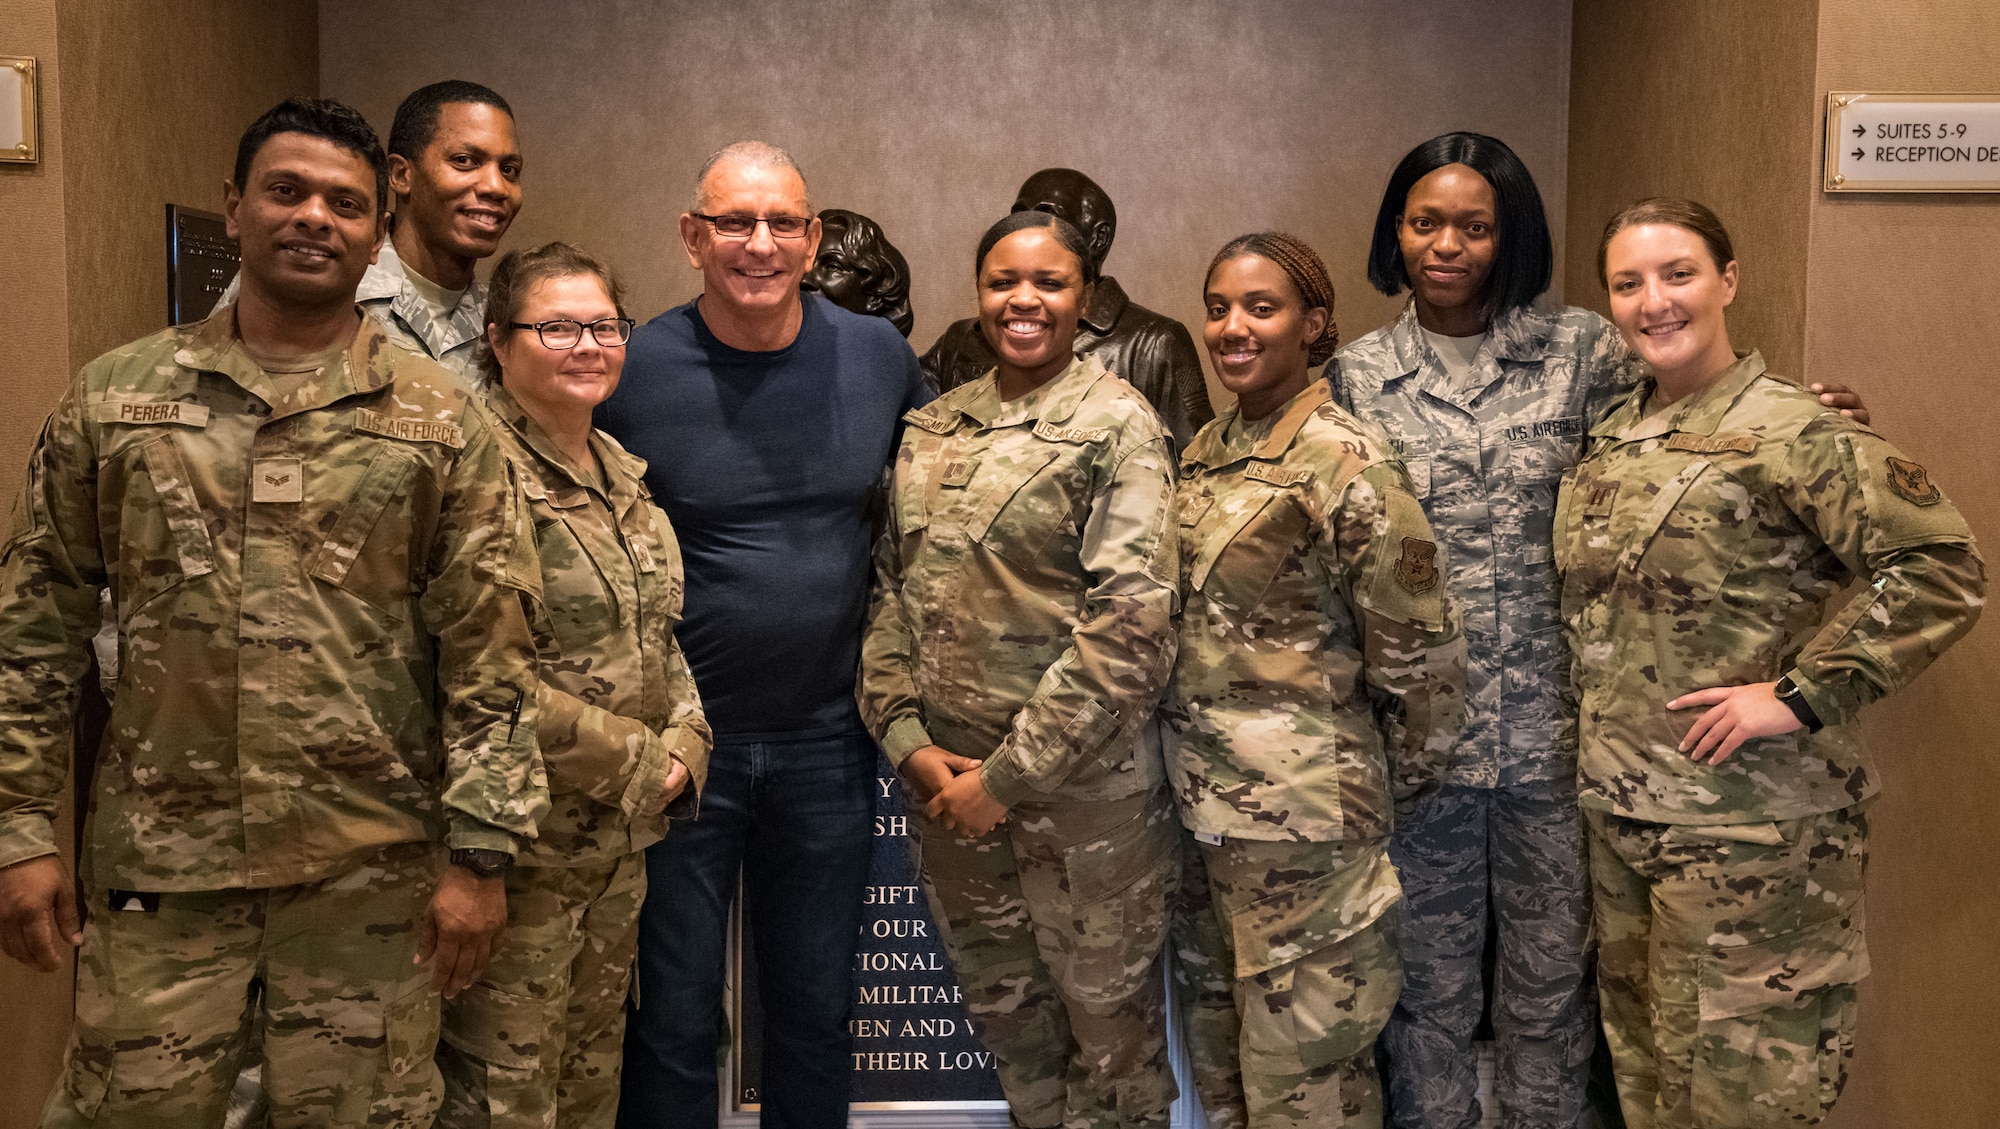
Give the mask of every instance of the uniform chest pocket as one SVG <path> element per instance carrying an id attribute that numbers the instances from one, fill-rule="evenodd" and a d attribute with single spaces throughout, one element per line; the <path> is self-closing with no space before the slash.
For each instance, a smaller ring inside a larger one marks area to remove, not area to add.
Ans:
<path id="1" fill-rule="evenodd" d="M 637 571 L 636 581 L 640 595 L 640 615 L 665 619 L 668 629 L 679 619 L 684 603 L 684 573 L 677 542 L 666 515 L 655 506 L 647 504 L 631 512 L 624 525 L 624 536 L 631 549 Z"/>
<path id="2" fill-rule="evenodd" d="M 1717 595 L 1729 575 L 1754 524 L 1755 510 L 1747 488 L 1706 460 L 1696 460 L 1674 477 L 1640 516 L 1621 564 L 1629 562 L 1650 585 L 1674 599 L 1694 604 L 1708 603 Z"/>
<path id="3" fill-rule="evenodd" d="M 995 553 L 1025 567 L 1042 563 L 1056 534 L 1072 525 L 1073 499 L 1060 458 L 1061 452 L 1052 446 L 1030 451 L 1007 467 L 997 467 L 982 481 L 975 477 L 971 487 L 974 493 L 966 499 L 964 525 L 967 535 Z"/>
<path id="4" fill-rule="evenodd" d="M 1580 458 L 1580 436 L 1547 436 L 1510 444 L 1507 451 L 1515 484 L 1522 486 L 1544 486 L 1552 489 Z M 1575 422 L 1571 421 L 1551 421 L 1558 424 Z"/>
<path id="5" fill-rule="evenodd" d="M 371 460 L 352 493 L 326 516 L 323 535 L 307 561 L 307 574 L 350 593 L 401 619 L 413 591 L 412 574 L 420 557 L 413 555 L 413 548 L 428 542 L 428 532 L 416 523 L 410 495 L 417 471 L 416 456 L 385 443 Z"/>
<path id="6" fill-rule="evenodd" d="M 215 571 L 215 551 L 210 531 L 180 449 L 171 435 L 165 434 L 128 450 L 126 468 L 130 479 L 119 518 L 120 535 L 115 573 L 118 580 L 119 616 L 121 623 L 146 604 L 189 579 Z"/>
<path id="7" fill-rule="evenodd" d="M 1220 498 L 1211 510 L 1214 517 L 1198 535 L 1200 547 L 1192 563 L 1188 581 L 1192 589 L 1202 591 L 1227 606 L 1244 611 L 1257 607 L 1272 583 L 1288 565 L 1300 557 L 1309 520 L 1294 490 L 1285 489 L 1260 489 L 1235 499 Z"/>
<path id="8" fill-rule="evenodd" d="M 536 515 L 537 550 L 541 560 L 544 605 L 560 648 L 566 654 L 590 645 L 617 628 L 619 620 L 617 598 L 584 537 L 561 516 Z"/>

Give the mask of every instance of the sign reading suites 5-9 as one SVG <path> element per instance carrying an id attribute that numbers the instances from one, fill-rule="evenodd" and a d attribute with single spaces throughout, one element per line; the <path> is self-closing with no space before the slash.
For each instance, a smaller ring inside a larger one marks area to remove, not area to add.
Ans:
<path id="1" fill-rule="evenodd" d="M 1835 92 L 1828 95 L 1824 189 L 1830 192 L 1949 192 L 2000 191 L 2000 94 L 1896 94 Z"/>

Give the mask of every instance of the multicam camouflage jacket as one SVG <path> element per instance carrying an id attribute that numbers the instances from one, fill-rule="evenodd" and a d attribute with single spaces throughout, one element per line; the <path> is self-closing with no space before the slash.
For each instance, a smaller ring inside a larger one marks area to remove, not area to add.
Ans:
<path id="1" fill-rule="evenodd" d="M 1575 777 L 1576 723 L 1569 699 L 1550 533 L 1557 483 L 1582 454 L 1584 434 L 1637 378 L 1617 331 L 1597 314 L 1581 309 L 1517 309 L 1496 315 L 1469 375 L 1454 383 L 1421 334 L 1413 302 L 1394 322 L 1342 348 L 1326 370 L 1336 401 L 1384 432 L 1408 471 L 1439 544 L 1451 590 L 1463 616 L 1467 651 L 1465 724 L 1447 781 L 1459 786 L 1490 787 L 1534 783 L 1571 784 Z"/>
<path id="2" fill-rule="evenodd" d="M 393 344 L 369 318 L 335 366 L 276 378 L 257 367 L 234 336 L 234 306 L 223 306 L 205 321 L 156 334 L 92 361 L 60 401 L 35 447 L 0 565 L 0 865 L 55 851 L 51 819 L 70 772 L 70 729 L 90 639 L 100 626 L 99 589 L 109 588 L 122 650 L 118 689 L 91 785 L 84 874 L 98 885 L 145 890 L 201 890 L 298 884 L 342 872 L 384 845 L 446 837 L 452 845 L 512 851 L 548 805 L 536 744 L 535 655 L 527 604 L 540 581 L 521 503 L 488 415 L 444 369 Z"/>
<path id="3" fill-rule="evenodd" d="M 1178 557 L 1171 521 L 1174 476 L 1168 432 L 1144 397 L 1092 358 L 1080 358 L 1042 388 L 1002 403 L 992 373 L 912 412 L 892 472 L 891 518 L 877 551 L 879 583 L 864 641 L 859 699 L 864 719 L 893 762 L 930 743 L 984 761 L 982 780 L 993 797 L 1007 806 L 1026 798 L 1115 799 L 1159 786 L 1164 776 L 1153 712 L 1174 660 Z"/>
<path id="4" fill-rule="evenodd" d="M 705 778 L 712 738 L 684 657 L 672 635 L 684 598 L 679 547 L 665 514 L 652 504 L 642 478 L 646 464 L 598 430 L 590 441 L 604 476 L 604 486 L 577 472 L 558 446 L 506 390 L 496 383 L 488 388 L 488 401 L 503 426 L 495 432 L 516 470 L 530 511 L 541 568 L 542 597 L 535 623 L 540 656 L 538 740 L 548 776 L 552 808 L 539 822 L 539 837 L 520 854 L 526 865 L 576 866 L 608 861 L 661 839 L 668 817 L 692 816 Z M 687 766 L 691 782 L 663 815 L 652 815 L 674 759 Z"/>
<path id="5" fill-rule="evenodd" d="M 385 241 L 375 262 L 369 266 L 357 289 L 356 301 L 362 310 L 375 318 L 394 342 L 442 364 L 476 390 L 484 386 L 486 380 L 478 365 L 479 348 L 484 335 L 484 317 L 488 284 L 475 280 L 464 292 L 446 318 L 435 317 L 414 284 L 390 241 Z M 232 279 L 218 303 L 232 303 L 238 291 L 238 280 Z"/>
<path id="6" fill-rule="evenodd" d="M 1721 824 L 1788 819 L 1850 807 L 1874 794 L 1879 785 L 1854 720 L 1860 708 L 1907 683 L 1972 626 L 1983 603 L 1984 570 L 1968 526 L 1922 468 L 1866 428 L 1823 407 L 1812 394 L 1765 372 L 1762 357 L 1752 352 L 1706 390 L 1647 415 L 1652 383 L 1641 384 L 1590 436 L 1590 455 L 1564 482 L 1556 524 L 1562 598 L 1582 715 L 1581 804 L 1662 824 Z M 1826 728 L 1749 741 L 1720 765 L 1694 764 L 1676 746 L 1703 709 L 1666 710 L 1666 702 L 1697 689 L 1772 681 L 1790 675 Z M 1828 621 L 1827 604 L 1857 577 L 1867 583 Z"/>
<path id="7" fill-rule="evenodd" d="M 1178 505 L 1184 598 L 1182 642 L 1164 712 L 1177 737 L 1167 765 L 1185 825 L 1196 832 L 1246 839 L 1317 841 L 1378 838 L 1391 830 L 1394 803 L 1436 787 L 1444 776 L 1463 710 L 1464 645 L 1437 558 L 1436 543 L 1404 473 L 1373 431 L 1331 402 L 1328 384 L 1318 380 L 1265 420 L 1246 424 L 1232 408 L 1200 432 L 1183 458 Z"/>

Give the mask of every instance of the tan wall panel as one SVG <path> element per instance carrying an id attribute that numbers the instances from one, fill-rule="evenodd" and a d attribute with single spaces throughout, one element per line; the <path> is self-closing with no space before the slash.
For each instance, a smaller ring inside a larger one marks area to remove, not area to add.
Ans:
<path id="1" fill-rule="evenodd" d="M 1730 317 L 1738 347 L 1759 347 L 1774 371 L 1797 376 L 1803 359 L 1808 189 L 1802 179 L 1818 137 L 1812 96 L 1814 5 L 1806 2 L 1742 3 L 1737 0 L 1596 0 L 1576 4 L 1572 36 L 1567 268 L 1570 302 L 1609 313 L 1595 260 L 1602 227 L 1617 209 L 1650 195 L 1693 197 L 1714 209 L 1729 227 L 1742 268 L 1742 289 Z"/>
<path id="2" fill-rule="evenodd" d="M 1226 238 L 1255 228 L 1286 227 L 1312 242 L 1328 260 L 1339 296 L 1338 320 L 1350 338 L 1386 320 L 1400 305 L 1366 288 L 1364 254 L 1376 204 L 1392 163 L 1417 142 L 1447 129 L 1472 128 L 1507 138 L 1537 175 L 1554 216 L 1563 215 L 1568 3 L 1557 0 L 1457 0 L 1409 6 L 1346 0 L 1197 0 L 1172 6 L 1129 0 L 1063 5 L 935 4 L 888 0 L 814 6 L 774 0 L 703 4 L 600 0 L 561 7 L 521 0 L 412 6 L 380 0 L 352 0 L 321 9 L 322 89 L 355 104 L 385 131 L 402 95 L 427 82 L 455 76 L 491 84 L 516 107 L 527 158 L 527 206 L 508 245 L 568 237 L 613 259 L 646 317 L 699 291 L 673 231 L 701 159 L 729 141 L 757 136 L 792 149 L 810 177 L 818 206 L 844 206 L 876 218 L 912 262 L 916 348 L 926 349 L 947 322 L 973 312 L 970 259 L 979 234 L 1005 211 L 1025 174 L 1053 164 L 1082 168 L 1111 193 L 1121 226 L 1108 268 L 1140 302 L 1199 327 L 1201 272 Z"/>
<path id="3" fill-rule="evenodd" d="M 58 126 L 63 113 L 62 84 L 67 77 L 60 58 L 55 0 L 0 0 L 0 53 L 37 56 L 41 91 L 41 161 L 35 166 L 0 165 L 0 294 L 7 295 L 7 329 L 15 344 L 3 381 L 8 410 L 0 413 L 0 492 L 11 502 L 21 488 L 26 457 L 49 405 L 57 398 L 69 375 L 70 359 L 65 337 L 67 286 L 64 250 L 63 173 L 66 154 Z M 0 955 L 0 1032 L 5 1032 L 5 1054 L 0 1056 L 0 1129 L 26 1129 L 37 1122 L 42 1102 L 57 1073 L 68 1033 L 73 973 L 41 974 Z"/>
<path id="4" fill-rule="evenodd" d="M 1870 942 L 1876 974 L 1863 986 L 1861 1040 L 1853 1083 L 1830 1125 L 1835 1129 L 1992 1124 L 2000 1114 L 2000 980 L 1993 972 L 2000 927 L 2000 855 L 1992 832 L 2000 790 L 2000 623 L 1985 623 L 1909 690 L 1872 710 L 1867 729 L 1884 777 L 1870 881 Z M 1806 372 L 1813 378 L 1848 381 L 1869 394 L 1880 429 L 1930 470 L 1970 520 L 1990 562 L 2000 550 L 2000 407 L 1992 388 L 2000 351 L 2000 195 L 1832 195 L 1820 193 L 1818 149 L 1813 160 Z M 2000 92 L 2000 7 L 1987 0 L 1820 0 L 1818 39 L 1818 100 L 1830 89 Z"/>
<path id="5" fill-rule="evenodd" d="M 314 0 L 205 0 L 167 5 L 141 0 L 95 0 L 63 6 L 60 33 L 65 57 L 75 62 L 63 124 L 71 159 L 66 168 L 71 304 L 70 347 L 79 365 L 111 348 L 166 325 L 164 206 L 171 203 L 219 212 L 237 141 L 253 118 L 286 96 L 317 94 L 317 6 Z"/>

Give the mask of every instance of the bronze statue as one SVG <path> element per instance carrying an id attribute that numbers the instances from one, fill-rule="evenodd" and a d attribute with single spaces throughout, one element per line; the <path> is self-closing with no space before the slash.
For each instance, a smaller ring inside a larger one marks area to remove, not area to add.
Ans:
<path id="1" fill-rule="evenodd" d="M 1096 355 L 1108 370 L 1132 383 L 1159 411 L 1178 442 L 1184 446 L 1196 430 L 1213 417 L 1199 357 L 1189 332 L 1181 323 L 1132 303 L 1115 279 L 1100 273 L 1113 241 L 1117 219 L 1111 200 L 1091 178 L 1073 169 L 1053 168 L 1034 173 L 1022 184 L 1011 211 L 1044 210 L 1068 220 L 1085 236 L 1099 276 L 1095 293 L 1079 324 L 1074 350 L 1080 355 Z M 978 319 L 968 319 L 950 325 L 920 361 L 929 379 L 942 391 L 978 378 L 997 363 L 993 351 L 980 332 Z"/>
<path id="2" fill-rule="evenodd" d="M 888 241 L 879 225 L 863 215 L 842 209 L 826 209 L 819 212 L 823 234 L 816 260 L 803 280 L 838 305 L 853 312 L 887 318 L 906 338 L 912 330 L 913 316 L 909 300 L 910 273 L 904 256 Z"/>

